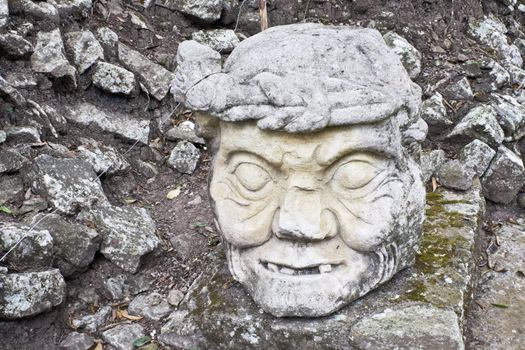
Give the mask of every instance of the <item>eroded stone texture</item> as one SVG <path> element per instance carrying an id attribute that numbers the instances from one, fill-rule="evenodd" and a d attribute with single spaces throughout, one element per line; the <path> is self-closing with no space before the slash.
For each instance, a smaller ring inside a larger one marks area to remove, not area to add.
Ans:
<path id="1" fill-rule="evenodd" d="M 387 32 L 383 37 L 388 46 L 392 48 L 392 49 L 399 57 L 410 77 L 413 79 L 417 77 L 421 71 L 421 56 L 420 52 L 405 39 L 396 33 L 392 32 Z"/>
<path id="2" fill-rule="evenodd" d="M 387 46 L 376 30 L 302 24 L 271 28 L 240 43 L 229 57 L 222 72 L 206 76 L 186 92 L 186 104 L 199 112 L 197 118 L 203 135 L 216 138 L 210 190 L 218 226 L 224 238 L 231 273 L 265 311 L 277 316 L 322 316 L 330 314 L 388 281 L 396 273 L 413 263 L 421 232 L 424 193 L 420 171 L 412 156 L 419 156 L 419 143 L 426 137 L 427 125 L 418 115 L 421 98 L 420 89 L 413 84 L 398 58 Z"/>
<path id="3" fill-rule="evenodd" d="M 218 30 L 200 31 L 196 32 L 192 34 L 192 39 L 202 44 L 206 45 L 210 47 L 214 50 L 220 53 L 230 53 L 240 41 L 234 31 L 229 29 L 216 29 Z"/>
<path id="4" fill-rule="evenodd" d="M 135 77 L 133 73 L 121 67 L 111 64 L 103 62 L 98 62 L 93 78 L 93 84 L 103 90 L 110 93 L 117 94 L 129 95 L 133 92 L 136 85 L 135 81 Z"/>
<path id="5" fill-rule="evenodd" d="M 474 259 L 475 240 L 484 210 L 484 201 L 480 194 L 480 183 L 474 180 L 474 187 L 469 191 L 461 193 L 440 189 L 437 193 L 428 193 L 427 198 L 426 219 L 421 245 L 416 258 L 415 265 L 399 273 L 389 282 L 330 316 L 318 319 L 276 318 L 262 311 L 251 299 L 239 284 L 235 283 L 224 265 L 225 257 L 221 254 L 194 283 L 177 310 L 171 314 L 169 320 L 162 329 L 159 340 L 168 345 L 188 349 L 193 347 L 210 349 L 241 348 L 279 349 L 284 348 L 309 349 L 393 349 L 395 344 L 400 349 L 464 349 L 462 333 L 465 318 L 464 309 L 470 300 L 473 271 L 477 265 Z"/>
<path id="6" fill-rule="evenodd" d="M 113 346 L 118 350 L 133 350 L 135 347 L 132 345 L 133 341 L 145 335 L 144 329 L 141 325 L 135 324 L 125 324 L 121 325 L 118 325 L 110 329 L 103 332 L 102 337 L 106 342 Z"/>
<path id="7" fill-rule="evenodd" d="M 61 304 L 65 297 L 65 282 L 58 270 L 49 270 L 49 271 L 25 273 L 7 274 L 0 274 L 0 318 L 9 319 L 15 319 L 33 315 L 49 310 L 53 307 Z"/>
<path id="8" fill-rule="evenodd" d="M 104 59 L 104 50 L 91 31 L 80 31 L 78 32 L 70 32 L 65 35 L 66 48 L 73 59 L 73 61 L 78 70 L 79 74 L 83 73 L 95 63 L 96 61 Z"/>
<path id="9" fill-rule="evenodd" d="M 498 147 L 502 142 L 504 137 L 504 133 L 497 120 L 497 112 L 492 106 L 486 105 L 480 105 L 470 110 L 467 114 L 454 128 L 448 136 L 449 138 L 457 137 L 469 139 L 469 140 L 478 139 L 488 144 L 493 147 Z"/>
<path id="10" fill-rule="evenodd" d="M 34 71 L 41 73 L 50 73 L 61 66 L 69 66 L 69 63 L 65 55 L 64 46 L 59 28 L 49 32 L 39 32 L 37 35 L 37 42 L 33 53 L 31 57 L 31 64 Z"/>

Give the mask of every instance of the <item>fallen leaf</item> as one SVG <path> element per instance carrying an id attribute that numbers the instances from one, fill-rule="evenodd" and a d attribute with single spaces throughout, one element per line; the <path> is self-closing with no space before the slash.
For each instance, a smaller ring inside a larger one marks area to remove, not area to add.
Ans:
<path id="1" fill-rule="evenodd" d="M 143 337 L 138 338 L 133 341 L 132 345 L 137 348 L 145 345 L 151 342 L 151 337 L 147 336 L 143 336 Z"/>
<path id="2" fill-rule="evenodd" d="M 490 304 L 494 306 L 494 307 L 503 308 L 509 308 L 509 306 L 504 304 L 492 303 Z"/>
<path id="3" fill-rule="evenodd" d="M 4 206 L 0 206 L 0 212 L 6 213 L 7 214 L 12 215 L 12 213 L 11 209 L 7 208 L 9 207 Z"/>
<path id="4" fill-rule="evenodd" d="M 103 350 L 103 345 L 101 343 L 97 343 L 97 344 L 93 350 Z"/>
<path id="5" fill-rule="evenodd" d="M 143 319 L 143 317 L 141 316 L 137 316 L 129 315 L 127 311 L 128 310 L 118 310 L 117 313 L 120 313 L 120 318 L 125 318 L 129 320 L 136 321 Z"/>
<path id="6" fill-rule="evenodd" d="M 435 192 L 438 187 L 437 181 L 435 177 L 432 177 L 432 192 Z"/>
<path id="7" fill-rule="evenodd" d="M 166 197 L 167 199 L 172 200 L 178 196 L 179 196 L 181 192 L 181 188 L 179 187 L 173 190 L 169 191 Z"/>
<path id="8" fill-rule="evenodd" d="M 129 199 L 124 199 L 124 202 L 127 204 L 132 204 L 136 202 L 137 200 L 133 198 L 127 198 Z"/>

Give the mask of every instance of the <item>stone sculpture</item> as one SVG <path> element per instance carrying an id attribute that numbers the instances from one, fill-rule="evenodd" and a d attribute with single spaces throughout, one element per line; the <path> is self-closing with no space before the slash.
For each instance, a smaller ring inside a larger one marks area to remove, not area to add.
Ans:
<path id="1" fill-rule="evenodd" d="M 210 139 L 214 157 L 210 182 L 210 193 L 218 227 L 225 243 L 230 272 L 247 290 L 258 305 L 275 316 L 320 316 L 332 313 L 387 281 L 398 271 L 413 264 L 421 233 L 425 194 L 418 165 L 419 145 L 426 135 L 426 124 L 417 116 L 422 96 L 419 87 L 411 81 L 398 58 L 386 45 L 378 31 L 370 29 L 325 26 L 316 24 L 300 24 L 272 28 L 245 40 L 234 49 L 221 70 L 213 73 L 202 63 L 202 76 L 184 84 L 185 71 L 175 72 L 179 78 L 174 89 L 184 92 L 185 104 L 196 113 L 202 136 Z"/>

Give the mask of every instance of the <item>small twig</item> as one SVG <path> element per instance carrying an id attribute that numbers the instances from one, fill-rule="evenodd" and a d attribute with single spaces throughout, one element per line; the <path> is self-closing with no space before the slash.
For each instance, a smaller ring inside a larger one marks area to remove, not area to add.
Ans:
<path id="1" fill-rule="evenodd" d="M 243 0 L 240 5 L 239 8 L 238 14 L 237 16 L 236 23 L 234 29 L 234 33 L 237 30 L 240 19 L 240 15 L 241 15 L 242 8 L 246 0 Z"/>
<path id="2" fill-rule="evenodd" d="M 308 0 L 305 8 L 303 19 L 304 22 L 306 19 L 307 14 L 310 2 L 310 0 Z"/>

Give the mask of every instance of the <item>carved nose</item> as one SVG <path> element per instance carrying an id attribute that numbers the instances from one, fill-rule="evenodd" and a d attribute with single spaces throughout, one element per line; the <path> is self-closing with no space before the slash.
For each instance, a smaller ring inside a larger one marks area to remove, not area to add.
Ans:
<path id="1" fill-rule="evenodd" d="M 301 188 L 296 187 L 289 190 L 284 199 L 274 221 L 274 232 L 279 238 L 304 241 L 317 241 L 334 236 L 337 232 L 337 222 L 333 213 L 328 210 L 323 210 L 323 205 L 320 191 Z"/>

